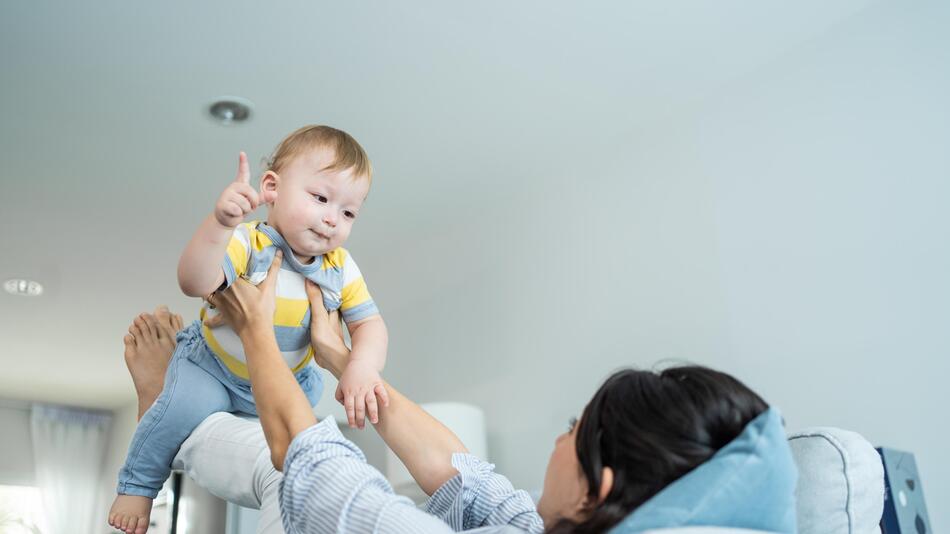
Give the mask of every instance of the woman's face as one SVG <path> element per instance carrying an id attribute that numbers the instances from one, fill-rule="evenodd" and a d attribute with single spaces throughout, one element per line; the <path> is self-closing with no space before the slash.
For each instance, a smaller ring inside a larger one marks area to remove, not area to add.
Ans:
<path id="1" fill-rule="evenodd" d="M 587 501 L 588 484 L 577 457 L 575 444 L 576 440 L 577 424 L 572 420 L 569 431 L 558 436 L 555 441 L 555 446 L 548 463 L 541 497 L 538 506 L 538 510 L 547 528 L 562 518 L 580 520 Z"/>

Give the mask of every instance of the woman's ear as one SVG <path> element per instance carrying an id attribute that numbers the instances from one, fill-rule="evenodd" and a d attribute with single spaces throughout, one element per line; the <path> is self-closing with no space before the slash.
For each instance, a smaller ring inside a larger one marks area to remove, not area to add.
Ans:
<path id="1" fill-rule="evenodd" d="M 596 501 L 596 503 L 588 493 L 579 504 L 577 510 L 578 514 L 582 516 L 590 513 L 601 504 L 604 502 L 612 489 L 614 481 L 614 473 L 610 467 L 603 467 L 601 478 L 601 483 Z"/>
<path id="2" fill-rule="evenodd" d="M 261 177 L 260 184 L 260 196 L 262 204 L 272 204 L 277 198 L 277 191 L 280 178 L 274 171 L 268 171 Z"/>
<path id="3" fill-rule="evenodd" d="M 601 481 L 601 485 L 599 489 L 598 504 L 603 503 L 606 498 L 612 489 L 614 478 L 613 470 L 609 467 L 604 467 L 602 471 Z"/>

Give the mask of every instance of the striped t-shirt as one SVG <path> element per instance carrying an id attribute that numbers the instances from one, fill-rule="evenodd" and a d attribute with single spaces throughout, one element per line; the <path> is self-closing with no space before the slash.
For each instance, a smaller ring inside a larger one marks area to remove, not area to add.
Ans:
<path id="1" fill-rule="evenodd" d="M 302 264 L 297 260 L 289 246 L 276 230 L 263 222 L 255 221 L 239 225 L 231 238 L 223 264 L 225 275 L 225 287 L 229 287 L 239 276 L 256 285 L 264 280 L 278 247 L 284 252 L 276 287 L 276 305 L 274 325 L 278 345 L 288 365 L 295 373 L 308 364 L 313 354 L 310 345 L 310 310 L 305 288 L 305 279 L 309 279 L 321 286 L 324 303 L 328 311 L 339 310 L 345 322 L 350 323 L 364 319 L 379 313 L 356 263 L 345 249 L 338 248 L 317 257 L 311 263 Z M 227 325 L 214 328 L 203 326 L 203 334 L 210 349 L 233 374 L 245 379 L 249 379 L 242 342 L 233 330 Z M 201 318 L 217 313 L 205 304 L 200 313 Z"/>

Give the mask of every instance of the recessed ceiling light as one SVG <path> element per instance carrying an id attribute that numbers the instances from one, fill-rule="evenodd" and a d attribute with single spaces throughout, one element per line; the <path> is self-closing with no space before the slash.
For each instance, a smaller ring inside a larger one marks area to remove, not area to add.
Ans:
<path id="1" fill-rule="evenodd" d="M 230 125 L 240 123 L 246 121 L 250 118 L 252 107 L 252 103 L 245 99 L 239 97 L 228 96 L 220 98 L 209 106 L 208 110 L 209 114 L 218 122 L 225 125 Z"/>
<path id="2" fill-rule="evenodd" d="M 21 279 L 9 279 L 4 282 L 4 289 L 10 294 L 26 296 L 40 296 L 43 292 L 43 286 L 39 283 L 31 280 Z"/>

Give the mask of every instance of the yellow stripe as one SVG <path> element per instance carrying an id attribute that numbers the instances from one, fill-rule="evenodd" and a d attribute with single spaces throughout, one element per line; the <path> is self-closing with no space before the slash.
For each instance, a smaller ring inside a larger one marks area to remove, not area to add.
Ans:
<path id="1" fill-rule="evenodd" d="M 210 334 L 210 329 L 203 327 L 206 340 L 213 353 L 217 356 L 227 369 L 237 376 L 246 380 L 250 380 L 249 373 L 246 365 L 242 362 L 227 354 L 223 349 Z M 293 373 L 297 373 L 307 365 L 313 357 L 314 354 L 312 346 L 308 346 L 308 349 L 301 361 L 291 369 Z"/>
<path id="2" fill-rule="evenodd" d="M 248 259 L 248 252 L 244 247 L 243 243 L 236 237 L 232 237 L 227 247 L 226 252 L 235 270 L 237 276 L 240 277 L 244 275 L 247 269 Z"/>
<path id="3" fill-rule="evenodd" d="M 349 309 L 359 305 L 370 300 L 371 298 L 370 294 L 363 278 L 360 277 L 343 288 L 341 294 L 341 309 Z"/>
<path id="4" fill-rule="evenodd" d="M 277 297 L 275 306 L 274 323 L 275 326 L 294 327 L 300 328 L 302 324 L 309 306 L 309 301 L 305 299 L 292 299 Z"/>
<path id="5" fill-rule="evenodd" d="M 211 332 L 211 329 L 202 324 L 203 333 L 206 341 L 211 350 L 225 366 L 230 371 L 238 377 L 248 380 L 250 379 L 248 370 L 245 364 L 227 353 L 218 343 Z"/>
<path id="6" fill-rule="evenodd" d="M 251 229 L 250 234 L 250 241 L 251 245 L 257 252 L 261 252 L 265 248 L 270 246 L 273 244 L 270 238 L 262 231 L 255 229 Z"/>
<path id="7" fill-rule="evenodd" d="M 339 247 L 324 254 L 322 269 L 324 270 L 336 267 L 342 268 L 346 257 L 346 253 L 345 249 Z"/>

